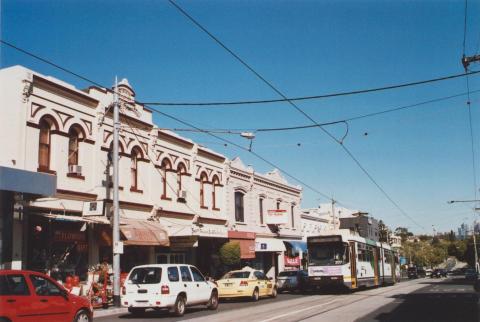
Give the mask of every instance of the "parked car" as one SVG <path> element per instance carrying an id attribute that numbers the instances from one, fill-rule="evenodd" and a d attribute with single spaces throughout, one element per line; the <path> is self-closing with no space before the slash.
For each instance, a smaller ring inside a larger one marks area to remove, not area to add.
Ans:
<path id="1" fill-rule="evenodd" d="M 246 267 L 241 270 L 231 271 L 224 275 L 221 279 L 217 281 L 219 292 L 219 298 L 235 298 L 240 297 L 249 298 L 253 301 L 257 301 L 261 297 L 268 296 L 273 297 L 277 297 L 277 288 L 272 278 L 269 278 L 261 271 Z"/>
<path id="2" fill-rule="evenodd" d="M 431 277 L 431 276 L 433 272 L 433 270 L 428 268 L 428 269 L 425 270 L 426 274 L 426 277 Z"/>
<path id="3" fill-rule="evenodd" d="M 465 278 L 466 280 L 475 281 L 477 280 L 477 273 L 475 269 L 471 268 L 472 269 L 467 269 L 465 272 Z"/>
<path id="4" fill-rule="evenodd" d="M 128 308 L 128 311 L 134 315 L 144 313 L 146 309 L 171 309 L 178 316 L 182 316 L 185 312 L 187 306 L 198 305 L 205 305 L 212 310 L 216 310 L 218 306 L 218 290 L 216 284 L 207 280 L 197 268 L 193 266 L 184 264 L 149 264 L 134 267 L 129 273 L 122 289 L 121 301 L 123 306 Z"/>
<path id="5" fill-rule="evenodd" d="M 93 309 L 90 302 L 87 298 L 74 295 L 47 275 L 32 271 L 22 270 L 0 270 L 0 321 L 11 321 L 20 322 L 24 321 L 47 322 L 91 322 L 93 319 Z"/>
<path id="6" fill-rule="evenodd" d="M 295 270 L 291 271 L 284 271 L 280 272 L 277 278 L 277 284 L 276 282 L 278 292 L 288 291 L 303 290 L 307 289 L 308 283 L 308 275 L 307 271 L 303 270 Z"/>
<path id="7" fill-rule="evenodd" d="M 420 277 L 419 275 L 419 271 L 420 269 L 414 266 L 413 267 L 409 267 L 407 271 L 408 277 L 410 279 L 415 279 Z"/>
<path id="8" fill-rule="evenodd" d="M 419 278 L 424 278 L 426 277 L 426 273 L 425 269 L 424 269 L 420 267 L 418 268 L 417 269 L 417 273 Z"/>

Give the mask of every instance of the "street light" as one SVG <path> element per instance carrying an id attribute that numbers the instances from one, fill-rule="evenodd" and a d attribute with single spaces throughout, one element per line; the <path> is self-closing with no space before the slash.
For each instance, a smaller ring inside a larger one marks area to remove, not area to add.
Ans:
<path id="1" fill-rule="evenodd" d="M 474 246 L 475 264 L 475 269 L 477 273 L 479 272 L 478 253 L 476 242 L 475 229 L 475 223 L 472 231 L 473 235 Z M 454 200 L 446 202 L 449 204 L 457 203 L 472 202 L 480 202 L 480 200 Z M 475 211 L 480 208 L 475 207 L 474 209 Z"/>

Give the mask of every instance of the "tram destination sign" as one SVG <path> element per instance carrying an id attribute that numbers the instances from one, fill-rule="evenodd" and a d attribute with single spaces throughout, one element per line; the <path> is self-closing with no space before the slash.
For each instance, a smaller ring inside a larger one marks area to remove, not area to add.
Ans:
<path id="1" fill-rule="evenodd" d="M 316 243 L 333 242 L 341 242 L 342 240 L 341 236 L 317 236 L 315 237 L 308 237 L 307 242 L 312 243 Z"/>

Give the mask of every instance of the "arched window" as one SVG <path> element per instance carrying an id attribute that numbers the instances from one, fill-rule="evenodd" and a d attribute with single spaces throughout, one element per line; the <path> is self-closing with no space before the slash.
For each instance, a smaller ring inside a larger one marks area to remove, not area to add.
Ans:
<path id="1" fill-rule="evenodd" d="M 182 199 L 186 198 L 185 197 L 181 195 L 182 187 L 182 176 L 186 174 L 187 173 L 185 165 L 183 163 L 179 163 L 177 167 L 177 188 L 178 186 L 177 197 Z"/>
<path id="2" fill-rule="evenodd" d="M 239 191 L 235 191 L 235 218 L 236 222 L 244 222 L 244 193 L 243 193 Z"/>
<path id="3" fill-rule="evenodd" d="M 78 165 L 79 157 L 79 149 L 80 133 L 79 129 L 75 127 L 71 127 L 68 133 L 69 140 L 68 145 L 68 165 Z"/>
<path id="4" fill-rule="evenodd" d="M 200 204 L 201 208 L 209 208 L 206 206 L 205 197 L 205 185 L 208 181 L 208 177 L 206 173 L 204 172 L 202 172 L 200 176 Z"/>
<path id="5" fill-rule="evenodd" d="M 50 164 L 51 142 L 51 125 L 46 119 L 42 119 L 39 124 L 39 143 L 38 166 L 38 171 L 50 171 Z"/>
<path id="6" fill-rule="evenodd" d="M 167 177 L 168 173 L 172 168 L 171 162 L 166 158 L 164 159 L 163 159 L 161 164 L 162 176 L 163 192 L 161 198 L 161 199 L 170 200 L 171 200 L 168 196 L 167 192 L 168 186 L 168 179 Z"/>
<path id="7" fill-rule="evenodd" d="M 277 200 L 276 203 L 276 209 L 279 210 L 280 210 L 280 208 L 281 200 Z"/>
<path id="8" fill-rule="evenodd" d="M 265 199 L 262 195 L 259 199 L 259 210 L 260 220 L 260 224 L 264 225 L 264 199 Z"/>
<path id="9" fill-rule="evenodd" d="M 293 229 L 295 225 L 294 212 L 295 204 L 291 204 L 291 226 Z"/>
<path id="10" fill-rule="evenodd" d="M 136 148 L 134 148 L 131 153 L 131 190 L 136 191 L 138 191 L 138 160 L 141 156 L 141 155 L 140 151 Z"/>
<path id="11" fill-rule="evenodd" d="M 212 209 L 215 210 L 221 210 L 216 206 L 218 206 L 217 199 L 217 195 L 216 190 L 219 185 L 220 187 L 220 181 L 217 175 L 215 175 L 212 180 Z"/>

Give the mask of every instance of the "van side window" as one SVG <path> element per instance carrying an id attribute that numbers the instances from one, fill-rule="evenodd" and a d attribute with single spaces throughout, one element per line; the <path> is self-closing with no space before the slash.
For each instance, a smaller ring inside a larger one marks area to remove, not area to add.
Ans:
<path id="1" fill-rule="evenodd" d="M 204 277 L 198 269 L 192 266 L 190 267 L 193 277 L 194 281 L 205 281 L 205 279 Z"/>
<path id="2" fill-rule="evenodd" d="M 180 271 L 182 279 L 182 281 L 192 281 L 192 278 L 188 266 L 180 266 Z"/>
<path id="3" fill-rule="evenodd" d="M 174 282 L 178 282 L 179 280 L 179 275 L 178 268 L 176 267 L 168 267 L 167 271 L 168 275 L 168 277 L 169 281 Z"/>

